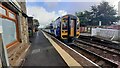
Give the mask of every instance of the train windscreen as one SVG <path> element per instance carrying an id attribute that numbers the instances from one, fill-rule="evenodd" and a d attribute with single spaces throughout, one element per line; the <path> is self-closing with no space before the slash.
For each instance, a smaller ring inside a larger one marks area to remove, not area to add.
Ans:
<path id="1" fill-rule="evenodd" d="M 67 30 L 68 26 L 68 20 L 65 18 L 64 17 L 62 24 L 62 28 L 63 30 Z"/>
<path id="2" fill-rule="evenodd" d="M 79 21 L 78 23 L 77 21 L 77 29 L 79 29 L 80 25 Z"/>

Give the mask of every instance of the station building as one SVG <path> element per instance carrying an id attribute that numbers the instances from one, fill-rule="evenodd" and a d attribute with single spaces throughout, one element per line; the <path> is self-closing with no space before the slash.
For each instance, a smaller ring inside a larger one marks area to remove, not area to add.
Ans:
<path id="1" fill-rule="evenodd" d="M 3 44 L 6 48 L 7 52 L 7 55 L 10 67 L 11 66 L 19 66 L 23 60 L 30 46 L 29 45 L 28 27 L 27 17 L 29 17 L 26 14 L 26 4 L 25 0 L 24 1 L 22 0 L 24 2 L 17 2 L 17 0 L 11 1 L 13 0 L 2 0 L 0 3 L 0 11 L 1 9 L 0 14 L 0 29 L 2 29 L 2 36 Z"/>

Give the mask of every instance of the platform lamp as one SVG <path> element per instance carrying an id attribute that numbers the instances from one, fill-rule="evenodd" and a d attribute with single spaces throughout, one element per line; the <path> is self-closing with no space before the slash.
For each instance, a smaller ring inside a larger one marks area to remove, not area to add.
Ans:
<path id="1" fill-rule="evenodd" d="M 3 44 L 2 37 L 2 33 L 0 31 L 0 55 L 2 66 L 2 68 L 9 68 L 10 65 L 9 64 L 7 52 L 6 48 Z"/>

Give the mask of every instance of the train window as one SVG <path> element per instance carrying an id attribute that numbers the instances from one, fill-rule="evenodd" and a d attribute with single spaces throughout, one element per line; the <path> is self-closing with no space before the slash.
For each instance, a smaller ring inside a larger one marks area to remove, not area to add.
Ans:
<path id="1" fill-rule="evenodd" d="M 53 24 L 51 22 L 50 26 L 50 29 L 53 29 Z"/>
<path id="2" fill-rule="evenodd" d="M 73 29 L 75 22 L 75 20 L 71 20 L 70 25 Z"/>
<path id="3" fill-rule="evenodd" d="M 63 23 L 62 21 L 62 29 L 65 30 L 66 30 L 68 25 L 68 21 L 66 19 Z"/>
<path id="4" fill-rule="evenodd" d="M 80 25 L 79 21 L 78 23 L 77 21 L 77 29 L 79 29 Z"/>
<path id="5" fill-rule="evenodd" d="M 60 27 L 60 22 L 58 22 L 57 25 L 57 27 Z"/>

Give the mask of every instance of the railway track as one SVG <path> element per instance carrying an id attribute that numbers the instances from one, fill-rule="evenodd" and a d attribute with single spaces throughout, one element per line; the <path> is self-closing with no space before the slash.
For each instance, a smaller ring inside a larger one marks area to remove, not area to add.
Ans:
<path id="1" fill-rule="evenodd" d="M 103 39 L 92 36 L 84 36 L 80 35 L 79 39 L 84 41 L 88 42 L 99 45 L 100 46 L 104 46 L 108 48 L 118 50 L 120 53 L 120 44 L 114 43 L 110 41 Z"/>
<path id="2" fill-rule="evenodd" d="M 74 48 L 78 47 L 79 49 L 76 50 L 79 51 L 80 51 L 80 52 L 80 53 L 85 52 L 89 52 L 87 53 L 90 54 L 88 53 L 92 54 L 91 57 L 92 55 L 97 56 L 95 58 L 99 57 L 100 61 L 101 61 L 101 58 L 103 63 L 102 65 L 99 65 L 104 67 L 104 62 L 106 64 L 107 63 L 109 67 L 113 66 L 111 67 L 113 68 L 114 65 L 117 66 L 115 65 L 119 66 L 120 62 L 120 53 L 119 48 L 111 47 L 113 45 L 114 47 L 115 44 L 114 43 L 110 44 L 106 44 L 107 43 L 109 42 L 105 42 L 105 44 L 104 43 L 101 43 L 101 41 L 99 42 L 100 39 L 97 39 L 97 43 L 95 43 L 96 39 L 95 41 L 96 38 L 94 38 L 88 37 L 86 40 L 86 36 L 85 38 L 81 38 L 77 40 L 74 40 L 74 41 L 73 45 L 75 45 L 71 47 Z M 92 60 L 94 58 L 89 57 L 90 56 L 85 54 L 86 53 L 82 53 L 87 57 L 87 55 L 89 59 L 90 59 L 95 62 L 97 61 Z M 82 52 L 79 50 L 85 50 L 83 51 Z M 115 46 L 120 47 L 118 45 Z M 94 42 L 91 41 L 95 40 L 94 41 Z M 100 64 L 98 63 L 97 63 L 98 65 Z M 110 65 L 112 66 L 109 66 Z M 97 62 L 98 60 L 99 61 L 98 59 Z"/>
<path id="3" fill-rule="evenodd" d="M 75 40 L 81 43 L 86 44 L 86 45 L 94 47 L 108 52 L 112 54 L 110 55 L 113 55 L 115 58 L 115 55 L 120 56 L 120 45 L 115 43 L 112 43 L 111 41 L 103 40 L 99 39 L 101 38 L 91 37 L 90 39 L 89 35 L 87 39 L 86 35 L 84 39 L 84 37 L 79 39 L 80 40 Z"/>
<path id="4" fill-rule="evenodd" d="M 93 46 L 93 42 L 92 44 L 89 42 L 83 41 L 85 40 L 75 40 L 74 43 L 68 45 L 67 43 L 67 45 L 73 49 L 87 58 L 94 63 L 102 68 L 119 68 L 119 62 L 120 58 L 119 55 L 120 55 L 118 51 L 116 50 L 117 51 L 113 51 L 107 48 L 103 49 L 103 48 L 98 46 L 97 48 L 95 44 Z M 68 52 L 72 53 L 71 56 L 72 54 L 74 58 L 75 56 L 75 58 L 83 67 L 88 68 L 88 67 L 91 68 L 97 68 L 93 66 L 90 67 L 88 66 L 92 64 L 87 60 L 86 59 L 82 60 L 79 59 L 81 59 L 79 55 L 79 57 L 73 54 L 72 52 L 67 49 L 65 49 L 67 51 L 68 50 Z M 60 44 L 60 45 L 63 49 L 66 47 L 62 45 L 57 41 L 56 42 Z M 55 39 L 55 38 L 52 37 L 52 39 L 56 40 Z M 111 59 L 111 54 L 112 56 L 113 59 Z M 48 33 L 48 34 L 53 36 L 53 35 Z"/>
<path id="5" fill-rule="evenodd" d="M 72 48 L 86 57 L 98 65 L 102 68 L 118 68 L 118 64 L 112 62 L 107 60 L 102 57 L 101 57 L 93 52 L 90 51 L 82 47 L 75 45 L 77 44 L 73 44 L 69 46 Z"/>

